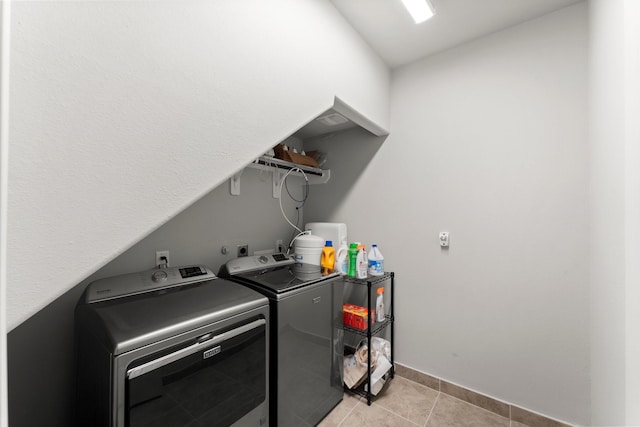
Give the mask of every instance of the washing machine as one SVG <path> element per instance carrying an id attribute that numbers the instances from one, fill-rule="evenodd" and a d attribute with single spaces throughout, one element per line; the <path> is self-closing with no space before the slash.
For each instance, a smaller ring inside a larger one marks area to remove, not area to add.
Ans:
<path id="1" fill-rule="evenodd" d="M 193 427 L 200 426 L 269 426 L 269 327 L 270 311 L 268 298 L 246 287 L 218 277 L 206 266 L 197 265 L 153 270 L 102 279 L 89 284 L 77 305 L 75 314 L 77 373 L 76 426 L 136 427 L 149 426 Z"/>
<path id="2" fill-rule="evenodd" d="M 344 345 L 342 316 L 343 278 L 337 273 L 322 275 L 320 266 L 297 263 L 290 257 L 283 254 L 264 255 L 243 257 L 231 260 L 222 267 L 218 275 L 257 291 L 266 296 L 270 300 L 271 348 L 270 419 L 277 420 L 276 425 L 281 427 L 294 426 L 315 426 L 343 399 L 343 369 Z"/>

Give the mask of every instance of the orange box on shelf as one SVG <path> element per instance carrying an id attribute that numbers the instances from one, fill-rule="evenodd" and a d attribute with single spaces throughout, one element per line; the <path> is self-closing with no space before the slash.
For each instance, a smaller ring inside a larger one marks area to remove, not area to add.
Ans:
<path id="1" fill-rule="evenodd" d="M 368 316 L 367 309 L 364 307 L 351 304 L 343 304 L 343 321 L 344 325 L 357 329 L 362 330 L 366 330 L 368 327 Z M 374 310 L 371 310 L 372 322 L 373 324 L 373 319 L 375 319 Z"/>

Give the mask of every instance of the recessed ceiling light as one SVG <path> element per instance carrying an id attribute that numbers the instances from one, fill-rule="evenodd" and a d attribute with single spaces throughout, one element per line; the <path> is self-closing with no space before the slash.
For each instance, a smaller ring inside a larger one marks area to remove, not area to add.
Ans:
<path id="1" fill-rule="evenodd" d="M 435 13 L 434 9 L 429 0 L 402 0 L 402 2 L 411 15 L 414 20 L 416 24 L 423 22 L 433 17 Z"/>

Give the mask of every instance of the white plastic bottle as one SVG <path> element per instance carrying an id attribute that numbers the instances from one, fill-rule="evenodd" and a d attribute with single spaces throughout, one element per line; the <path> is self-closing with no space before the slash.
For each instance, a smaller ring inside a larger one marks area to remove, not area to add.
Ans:
<path id="1" fill-rule="evenodd" d="M 348 249 L 347 242 L 343 240 L 340 245 L 336 253 L 335 262 L 335 266 L 334 270 L 338 272 L 342 275 L 347 275 L 349 268 L 349 262 Z"/>
<path id="2" fill-rule="evenodd" d="M 385 320 L 384 303 L 384 289 L 385 288 L 381 287 L 377 289 L 376 310 L 376 322 L 382 322 Z"/>
<path id="3" fill-rule="evenodd" d="M 368 255 L 368 266 L 369 274 L 373 276 L 380 276 L 384 274 L 384 258 L 377 246 L 377 244 L 372 244 L 372 247 Z"/>
<path id="4" fill-rule="evenodd" d="M 359 245 L 358 253 L 357 254 L 357 258 L 356 277 L 359 279 L 366 279 L 368 274 L 368 260 L 366 252 L 364 245 Z"/>

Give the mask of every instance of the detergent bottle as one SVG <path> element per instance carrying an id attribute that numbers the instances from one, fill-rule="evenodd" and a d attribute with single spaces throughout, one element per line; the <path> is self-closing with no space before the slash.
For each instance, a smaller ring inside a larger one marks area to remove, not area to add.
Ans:
<path id="1" fill-rule="evenodd" d="M 384 258 L 382 254 L 378 248 L 377 244 L 372 244 L 372 247 L 368 255 L 368 266 L 369 274 L 373 276 L 380 276 L 384 274 Z"/>
<path id="2" fill-rule="evenodd" d="M 378 322 L 382 322 L 385 320 L 384 303 L 384 289 L 385 288 L 381 287 L 377 289 L 376 310 L 376 321 Z"/>
<path id="3" fill-rule="evenodd" d="M 331 240 L 327 240 L 322 250 L 321 258 L 322 274 L 325 275 L 332 273 L 335 265 L 335 251 Z"/>
<path id="4" fill-rule="evenodd" d="M 342 275 L 347 275 L 349 271 L 349 252 L 348 254 L 349 249 L 347 245 L 346 241 L 343 240 L 340 245 L 340 246 L 335 255 L 335 265 L 334 269 Z"/>
<path id="5" fill-rule="evenodd" d="M 357 251 L 357 258 L 356 277 L 359 279 L 366 279 L 368 274 L 367 272 L 368 268 L 368 260 L 367 255 L 364 244 L 361 244 L 357 246 L 358 253 Z"/>
<path id="6" fill-rule="evenodd" d="M 348 276 L 352 277 L 356 277 L 357 276 L 356 271 L 357 273 L 357 256 L 358 254 L 357 243 L 351 243 L 348 250 L 349 264 Z"/>

